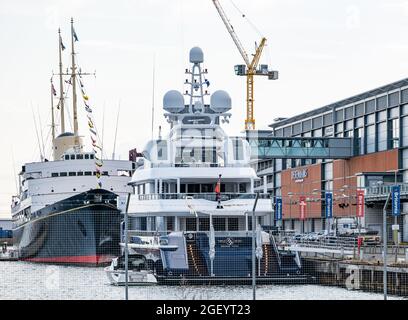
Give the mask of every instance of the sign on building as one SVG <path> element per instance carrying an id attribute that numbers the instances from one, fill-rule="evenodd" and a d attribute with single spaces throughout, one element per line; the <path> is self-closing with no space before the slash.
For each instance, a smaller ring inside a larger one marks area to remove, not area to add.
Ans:
<path id="1" fill-rule="evenodd" d="M 325 216 L 328 220 L 329 219 L 333 217 L 333 193 L 329 192 L 326 192 L 325 197 L 325 204 L 326 202 L 325 213 L 326 213 Z"/>
<path id="2" fill-rule="evenodd" d="M 282 198 L 276 198 L 275 207 L 275 212 L 276 220 L 278 221 L 282 220 L 283 217 L 282 212 Z"/>
<path id="3" fill-rule="evenodd" d="M 400 209 L 400 186 L 393 186 L 392 189 L 392 212 L 393 216 L 398 216 L 401 214 Z"/>
<path id="4" fill-rule="evenodd" d="M 357 210 L 356 214 L 358 218 L 363 218 L 364 216 L 365 201 L 364 194 L 364 190 L 357 190 Z"/>

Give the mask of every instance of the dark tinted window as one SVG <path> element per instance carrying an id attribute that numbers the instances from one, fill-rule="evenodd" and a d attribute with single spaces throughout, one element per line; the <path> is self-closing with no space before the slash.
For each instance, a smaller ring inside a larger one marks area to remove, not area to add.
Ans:
<path id="1" fill-rule="evenodd" d="M 87 154 L 85 154 L 85 159 L 89 159 L 89 155 Z"/>
<path id="2" fill-rule="evenodd" d="M 69 172 L 69 176 L 76 176 L 76 172 Z"/>
<path id="3" fill-rule="evenodd" d="M 385 96 L 377 98 L 377 110 L 382 110 L 387 108 L 387 96 Z"/>
<path id="4" fill-rule="evenodd" d="M 52 173 L 51 176 L 53 177 L 57 177 L 60 175 L 57 173 Z"/>
<path id="5" fill-rule="evenodd" d="M 228 218 L 228 230 L 231 231 L 238 231 L 238 218 Z M 250 219 L 248 220 L 253 220 L 251 219 Z"/>
<path id="6" fill-rule="evenodd" d="M 335 118 L 336 122 L 340 122 L 344 120 L 343 111 L 344 110 L 339 110 L 335 112 Z"/>
<path id="7" fill-rule="evenodd" d="M 82 172 L 77 172 L 78 177 L 79 176 L 83 176 L 85 174 Z"/>
<path id="8" fill-rule="evenodd" d="M 308 121 L 305 121 L 302 123 L 303 127 L 303 132 L 310 131 L 311 129 L 311 120 L 306 120 Z"/>
<path id="9" fill-rule="evenodd" d="M 61 172 L 60 175 L 62 177 L 66 177 L 67 175 L 67 173 L 65 172 Z"/>
<path id="10" fill-rule="evenodd" d="M 326 126 L 333 124 L 333 114 L 331 113 L 329 114 L 327 114 L 323 116 L 323 124 Z"/>
<path id="11" fill-rule="evenodd" d="M 92 172 L 88 171 L 86 171 L 85 174 L 85 176 L 91 176 L 92 174 Z"/>
<path id="12" fill-rule="evenodd" d="M 408 89 L 404 89 L 406 90 L 402 90 L 401 93 L 401 102 L 404 103 L 408 103 Z"/>
<path id="13" fill-rule="evenodd" d="M 366 104 L 366 113 L 371 113 L 375 111 L 375 100 L 373 99 L 374 100 L 367 101 Z"/>
<path id="14" fill-rule="evenodd" d="M 354 115 L 353 108 L 354 107 L 349 107 L 345 109 L 345 119 L 347 119 L 345 120 L 352 119 Z"/>
<path id="15" fill-rule="evenodd" d="M 363 115 L 364 113 L 364 104 L 362 103 L 355 106 L 355 116 L 358 117 Z"/>
<path id="16" fill-rule="evenodd" d="M 312 120 L 313 129 L 317 129 L 322 127 L 323 125 L 322 117 L 318 117 L 313 119 Z"/>
<path id="17" fill-rule="evenodd" d="M 391 107 L 399 105 L 399 92 L 396 92 L 389 95 L 389 106 Z"/>
<path id="18" fill-rule="evenodd" d="M 299 123 L 294 125 L 293 126 L 293 130 L 292 128 L 293 132 L 293 135 L 296 135 L 301 133 L 301 123 Z"/>

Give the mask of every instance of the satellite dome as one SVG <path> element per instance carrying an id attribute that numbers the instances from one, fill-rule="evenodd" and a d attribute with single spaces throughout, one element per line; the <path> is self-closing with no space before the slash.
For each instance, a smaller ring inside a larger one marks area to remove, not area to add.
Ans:
<path id="1" fill-rule="evenodd" d="M 218 113 L 222 113 L 226 112 L 230 110 L 232 104 L 230 95 L 225 91 L 221 90 L 218 90 L 212 94 L 210 104 L 211 102 L 211 106 L 210 106 L 212 110 Z"/>
<path id="2" fill-rule="evenodd" d="M 190 50 L 190 62 L 193 63 L 203 63 L 204 59 L 204 55 L 202 49 L 198 47 L 195 47 Z"/>
<path id="3" fill-rule="evenodd" d="M 163 109 L 170 113 L 176 113 L 180 112 L 185 109 L 184 108 L 184 98 L 182 94 L 178 91 L 174 90 L 171 90 L 166 93 L 163 98 Z"/>

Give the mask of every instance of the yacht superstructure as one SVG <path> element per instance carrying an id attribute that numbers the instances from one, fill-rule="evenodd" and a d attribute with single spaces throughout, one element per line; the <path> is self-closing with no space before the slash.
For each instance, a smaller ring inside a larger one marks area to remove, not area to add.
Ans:
<path id="1" fill-rule="evenodd" d="M 102 150 L 99 146 L 91 108 L 81 79 L 85 74 L 76 66 L 74 44 L 78 39 L 71 20 L 72 59 L 71 72 L 62 73 L 61 51 L 65 48 L 59 35 L 60 67 L 60 95 L 57 107 L 60 111 L 60 134 L 56 136 L 56 126 L 54 122 L 54 109 L 52 105 L 52 142 L 53 160 L 50 161 L 42 157 L 41 162 L 28 163 L 23 166 L 19 176 L 19 194 L 13 197 L 11 208 L 13 220 L 13 229 L 14 243 L 17 247 L 22 260 L 41 262 L 85 264 L 95 265 L 109 262 L 114 257 L 120 255 L 120 234 L 121 212 L 125 207 L 131 189 L 128 185 L 134 166 L 132 161 L 102 160 Z M 81 90 L 86 111 L 92 146 L 92 152 L 85 152 L 83 137 L 79 136 L 78 120 L 77 85 Z M 73 133 L 65 131 L 65 94 L 63 88 L 63 76 L 69 76 L 69 80 L 64 81 L 72 87 L 73 115 Z M 51 101 L 56 92 L 52 84 Z"/>
<path id="2" fill-rule="evenodd" d="M 144 157 L 139 159 L 139 165 L 131 180 L 134 192 L 130 197 L 128 211 L 133 218 L 132 229 L 152 231 L 208 231 L 210 227 L 210 216 L 216 231 L 247 231 L 251 226 L 251 214 L 255 199 L 254 182 L 259 179 L 254 169 L 250 167 L 250 147 L 244 137 L 229 137 L 221 127 L 221 123 L 228 123 L 231 116 L 231 98 L 227 92 L 220 90 L 213 93 L 207 103 L 209 81 L 206 77 L 207 70 L 202 67 L 204 56 L 201 48 L 195 47 L 190 52 L 191 69 L 185 69 L 188 77 L 184 83 L 189 87 L 185 92 L 187 103 L 180 92 L 173 90 L 166 93 L 163 100 L 164 114 L 170 126 L 170 131 L 167 137 L 149 141 L 143 152 Z M 263 224 L 272 214 L 272 202 L 268 194 L 261 194 L 256 210 L 259 224 Z"/>

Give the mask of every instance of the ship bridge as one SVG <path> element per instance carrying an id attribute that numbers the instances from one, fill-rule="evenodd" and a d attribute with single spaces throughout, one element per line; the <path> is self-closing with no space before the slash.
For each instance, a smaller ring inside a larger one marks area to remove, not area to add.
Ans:
<path id="1" fill-rule="evenodd" d="M 249 143 L 251 150 L 251 158 L 257 160 L 280 159 L 348 159 L 356 155 L 354 151 L 359 149 L 356 146 L 357 141 L 353 138 L 315 137 L 275 137 L 261 131 L 246 131 L 246 138 Z"/>

